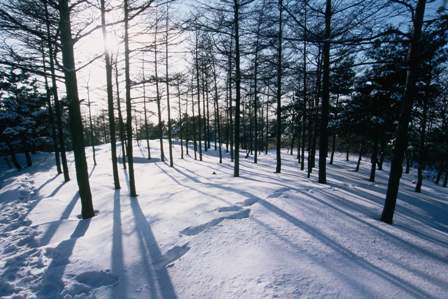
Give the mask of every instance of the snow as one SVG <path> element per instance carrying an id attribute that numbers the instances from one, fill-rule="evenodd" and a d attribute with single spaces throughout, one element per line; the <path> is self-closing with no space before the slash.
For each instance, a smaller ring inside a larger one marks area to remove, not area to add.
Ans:
<path id="1" fill-rule="evenodd" d="M 354 172 L 355 161 L 346 162 L 342 154 L 335 156 L 335 164 L 328 166 L 328 185 L 317 184 L 316 173 L 309 179 L 300 171 L 294 157 L 283 152 L 282 174 L 275 174 L 275 154 L 260 155 L 258 166 L 241 156 L 241 178 L 232 178 L 233 169 L 227 155 L 220 166 L 215 150 L 204 153 L 204 161 L 200 162 L 188 157 L 184 160 L 176 158 L 174 169 L 159 160 L 158 141 L 153 140 L 151 144 L 153 160 L 146 160 L 146 148 L 135 146 L 135 170 L 138 198 L 129 198 L 127 172 L 119 165 L 122 190 L 113 190 L 109 145 L 97 147 L 97 166 L 92 168 L 91 151 L 87 151 L 92 192 L 97 216 L 88 220 L 79 220 L 80 206 L 75 179 L 64 184 L 62 175 L 57 177 L 52 155 L 41 153 L 34 156 L 34 166 L 18 173 L 14 170 L 4 170 L 1 178 L 0 203 L 0 297 L 11 298 L 446 298 L 448 291 L 448 190 L 425 180 L 422 194 L 413 193 L 415 173 L 403 176 L 394 226 L 387 225 L 377 220 L 382 209 L 389 168 L 378 172 L 376 184 L 368 181 L 369 163 L 364 162 L 359 173 Z M 75 177 L 73 157 L 68 154 L 71 176 Z M 180 148 L 175 144 L 174 156 L 180 157 Z"/>

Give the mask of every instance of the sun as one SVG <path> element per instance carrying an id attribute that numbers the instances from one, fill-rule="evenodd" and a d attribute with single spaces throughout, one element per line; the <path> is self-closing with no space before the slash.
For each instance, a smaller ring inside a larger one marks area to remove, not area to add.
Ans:
<path id="1" fill-rule="evenodd" d="M 115 53 L 119 48 L 121 44 L 121 39 L 114 34 L 112 33 L 108 33 L 106 39 L 105 43 L 106 49 L 109 53 Z"/>

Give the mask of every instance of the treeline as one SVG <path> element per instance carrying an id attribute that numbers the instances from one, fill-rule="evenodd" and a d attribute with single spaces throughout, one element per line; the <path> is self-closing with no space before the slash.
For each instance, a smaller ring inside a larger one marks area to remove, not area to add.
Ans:
<path id="1" fill-rule="evenodd" d="M 25 142 L 21 132 L 11 133 L 14 122 L 2 124 L 3 153 L 32 152 L 42 134 L 55 152 L 58 168 L 69 180 L 64 151 L 74 149 L 76 174 L 83 206 L 83 217 L 91 217 L 93 213 L 84 146 L 110 142 L 115 188 L 120 188 L 117 163 L 118 154 L 123 157 L 123 166 L 128 168 L 131 197 L 137 196 L 133 167 L 133 140 L 138 139 L 146 146 L 147 158 L 151 159 L 151 141 L 157 138 L 160 145 L 160 159 L 175 168 L 173 145 L 176 138 L 180 145 L 182 158 L 189 156 L 202 161 L 203 153 L 211 149 L 218 151 L 220 163 L 227 152 L 234 166 L 234 176 L 240 176 L 239 162 L 242 155 L 256 163 L 260 154 L 275 149 L 277 174 L 282 171 L 282 147 L 297 158 L 297 167 L 309 177 L 317 170 L 319 184 L 327 184 L 327 165 L 333 163 L 335 152 L 344 152 L 347 160 L 355 158 L 357 172 L 364 156 L 370 159 L 369 180 L 374 183 L 377 169 L 382 170 L 384 161 L 390 161 L 390 173 L 382 221 L 392 223 L 401 174 L 417 167 L 416 192 L 421 192 L 426 169 L 431 171 L 437 184 L 448 185 L 448 119 L 447 48 L 448 16 L 442 2 L 419 0 L 415 1 L 247 0 L 219 0 L 191 4 L 190 12 L 186 14 L 184 5 L 175 1 L 99 1 L 98 6 L 87 1 L 47 0 L 15 0 L 0 5 L 2 34 L 15 41 L 11 45 L 5 44 L 0 61 L 6 74 L 18 74 L 39 79 L 42 90 L 29 93 L 37 108 L 54 126 L 45 128 L 42 132 L 25 130 L 35 141 Z M 104 59 L 107 108 L 98 115 L 92 115 L 90 98 L 82 102 L 78 96 L 77 72 L 99 58 Z M 75 65 L 74 56 L 77 42 L 101 29 L 104 42 L 104 52 L 79 66 Z M 122 38 L 121 50 L 108 48 L 108 34 L 119 31 Z M 2 94 L 2 111 L 8 114 L 8 101 L 22 102 L 12 90 Z M 65 82 L 65 106 L 58 92 L 58 81 Z M 43 122 L 36 115 L 33 123 Z M 29 90 L 37 83 L 28 82 Z M 65 128 L 71 133 L 69 137 L 64 134 Z M 14 121 L 20 123 L 25 115 Z"/>

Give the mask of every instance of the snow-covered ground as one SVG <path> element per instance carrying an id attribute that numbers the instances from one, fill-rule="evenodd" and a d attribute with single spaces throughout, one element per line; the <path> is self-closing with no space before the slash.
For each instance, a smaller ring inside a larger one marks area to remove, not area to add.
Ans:
<path id="1" fill-rule="evenodd" d="M 262 155 L 257 166 L 242 157 L 241 178 L 232 178 L 233 169 L 228 157 L 219 165 L 215 150 L 204 154 L 204 161 L 200 162 L 189 157 L 179 160 L 179 146 L 175 147 L 175 167 L 171 168 L 158 158 L 157 141 L 152 141 L 153 160 L 145 160 L 145 148 L 135 147 L 135 167 L 138 198 L 133 199 L 128 196 L 127 173 L 120 165 L 121 191 L 113 190 L 109 145 L 99 146 L 97 152 L 98 166 L 90 169 L 90 179 L 97 216 L 89 220 L 79 220 L 80 210 L 73 161 L 70 165 L 72 180 L 64 185 L 62 175 L 56 177 L 51 154 L 35 155 L 35 166 L 18 174 L 14 170 L 4 171 L 1 178 L 0 203 L 0 297 L 11 298 L 309 298 L 448 298 L 448 190 L 425 180 L 422 195 L 413 191 L 414 174 L 403 176 L 394 226 L 387 225 L 377 220 L 382 210 L 388 170 L 378 172 L 376 184 L 367 181 L 369 166 L 366 161 L 359 173 L 353 172 L 354 162 L 345 162 L 341 154 L 328 169 L 329 185 L 316 184 L 315 172 L 310 180 L 300 171 L 294 157 L 283 152 L 283 169 L 281 174 L 274 174 L 274 155 Z"/>

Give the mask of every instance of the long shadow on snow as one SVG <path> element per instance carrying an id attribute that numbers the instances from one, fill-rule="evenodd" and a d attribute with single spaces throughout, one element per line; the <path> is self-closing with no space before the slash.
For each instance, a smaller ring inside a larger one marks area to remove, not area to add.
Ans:
<path id="1" fill-rule="evenodd" d="M 46 245 L 47 245 L 56 232 L 58 228 L 62 223 L 65 219 L 68 219 L 76 204 L 79 198 L 79 194 L 77 191 L 74 196 L 72 198 L 68 203 L 63 212 L 58 220 L 50 222 L 50 223 L 47 229 L 40 239 L 39 242 L 41 246 Z"/>
<path id="2" fill-rule="evenodd" d="M 63 276 L 66 266 L 69 264 L 71 256 L 77 240 L 83 236 L 84 236 L 90 224 L 91 219 L 87 219 L 78 221 L 78 224 L 69 239 L 63 241 L 55 248 L 51 251 L 52 260 L 44 274 L 42 282 L 39 288 L 39 298 L 63 298 L 61 293 L 64 288 Z"/>
<path id="3" fill-rule="evenodd" d="M 176 171 L 196 182 L 209 186 L 227 191 L 228 191 L 254 199 L 251 203 L 259 203 L 278 216 L 307 232 L 309 234 L 338 253 L 345 257 L 347 263 L 353 263 L 368 270 L 413 295 L 413 296 L 426 298 L 431 296 L 423 290 L 414 286 L 410 283 L 392 274 L 387 272 L 358 256 L 311 226 L 296 218 L 290 214 L 265 200 L 249 192 L 228 186 L 223 187 L 219 184 L 201 182 L 191 175 L 176 168 Z M 416 250 L 423 250 L 423 249 L 382 230 L 378 228 L 379 231 L 389 237 L 390 241 L 394 242 L 403 242 L 407 246 L 413 246 L 417 248 Z M 349 217 L 357 218 L 352 215 Z M 213 197 L 210 193 L 209 197 Z"/>
<path id="4" fill-rule="evenodd" d="M 111 263 L 111 272 L 119 277 L 119 283 L 114 286 L 113 295 L 112 297 L 117 298 L 127 298 L 127 279 L 124 262 L 123 243 L 122 237 L 123 235 L 121 217 L 121 209 L 120 194 L 120 190 L 115 190 L 114 197 L 113 220 L 113 226 Z"/>
<path id="5" fill-rule="evenodd" d="M 131 198 L 131 206 L 138 235 L 141 254 L 143 258 L 143 265 L 145 269 L 147 279 L 149 284 L 150 298 L 177 298 L 175 290 L 168 273 L 165 267 L 156 266 L 158 263 L 163 260 L 163 256 L 150 226 L 138 202 L 138 200 Z"/>

